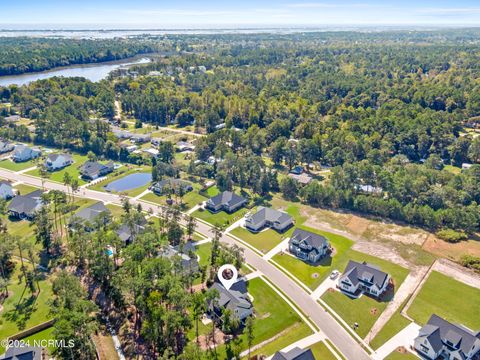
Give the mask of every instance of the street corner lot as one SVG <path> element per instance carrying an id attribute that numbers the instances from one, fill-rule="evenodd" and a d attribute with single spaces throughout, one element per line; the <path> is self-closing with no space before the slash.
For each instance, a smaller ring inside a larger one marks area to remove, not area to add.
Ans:
<path id="1" fill-rule="evenodd" d="M 326 346 L 324 341 L 321 341 L 309 347 L 311 349 L 315 359 L 324 360 L 337 360 L 336 356 L 331 352 L 327 346 Z"/>
<path id="2" fill-rule="evenodd" d="M 257 233 L 253 233 L 243 227 L 240 226 L 235 228 L 231 232 L 231 234 L 239 238 L 247 243 L 262 253 L 266 254 L 285 239 L 291 235 L 293 228 L 284 233 L 280 233 L 274 230 L 268 228 L 261 231 Z"/>
<path id="3" fill-rule="evenodd" d="M 0 168 L 16 172 L 24 170 L 35 166 L 35 164 L 33 160 L 31 160 L 23 162 L 15 162 L 8 158 L 7 158 L 0 160 Z"/>
<path id="4" fill-rule="evenodd" d="M 313 290 L 321 284 L 333 269 L 343 270 L 347 263 L 349 258 L 347 253 L 353 244 L 353 241 L 343 236 L 302 226 L 299 226 L 299 228 L 325 236 L 328 240 L 333 249 L 331 254 L 323 258 L 316 264 L 311 264 L 303 261 L 289 254 L 279 253 L 272 258 L 272 262 L 279 265 L 308 287 Z"/>
<path id="5" fill-rule="evenodd" d="M 444 318 L 448 321 L 461 324 L 475 331 L 480 330 L 480 290 L 435 271 L 432 271 L 421 289 L 410 306 L 407 310 L 407 314 L 414 319 L 416 323 L 423 325 L 427 322 L 431 315 L 435 314 Z"/>
<path id="6" fill-rule="evenodd" d="M 298 314 L 265 282 L 258 277 L 248 281 L 248 290 L 253 299 L 255 315 L 253 346 L 265 342 L 265 345 L 255 351 L 252 351 L 252 355 L 257 354 L 263 354 L 269 356 L 273 354 L 277 351 L 303 338 L 312 334 L 313 332 L 302 320 Z M 247 341 L 244 333 L 242 337 L 245 350 L 247 349 Z"/>
<path id="7" fill-rule="evenodd" d="M 402 284 L 409 272 L 409 270 L 400 266 L 381 259 L 364 254 L 351 250 L 349 250 L 345 255 L 343 262 L 346 264 L 339 269 L 342 272 L 349 259 L 357 261 L 364 261 L 379 266 L 381 270 L 387 272 L 392 277 L 394 284 L 394 289 L 386 293 L 383 298 L 379 300 L 365 295 L 355 299 L 350 297 L 339 291 L 332 289 L 326 291 L 320 298 L 331 307 L 349 326 L 353 326 L 355 322 L 359 325 L 356 331 L 361 338 L 365 337 L 383 311 L 384 311 L 395 292 Z"/>

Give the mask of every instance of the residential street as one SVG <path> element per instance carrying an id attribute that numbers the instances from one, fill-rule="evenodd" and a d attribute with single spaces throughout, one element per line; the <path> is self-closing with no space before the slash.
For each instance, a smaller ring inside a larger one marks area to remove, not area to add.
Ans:
<path id="1" fill-rule="evenodd" d="M 363 349 L 333 317 L 302 288 L 280 270 L 256 253 L 228 235 L 224 235 L 222 241 L 229 244 L 235 244 L 243 248 L 246 262 L 262 273 L 266 278 L 291 299 L 291 300 L 331 341 L 347 359 L 356 360 L 365 360 L 371 358 Z M 114 194 L 100 192 L 82 188 L 75 195 L 79 197 L 83 197 L 115 204 L 121 204 L 121 197 Z M 16 182 L 20 181 L 26 184 L 42 188 L 42 183 L 41 179 L 30 176 L 9 171 L 10 170 L 0 169 L 0 177 Z M 131 199 L 132 204 L 140 203 L 145 211 L 151 209 L 156 214 L 162 207 L 143 201 Z M 61 184 L 47 180 L 44 180 L 45 189 L 67 191 L 66 187 Z M 202 222 L 198 222 L 197 228 L 197 232 L 209 237 L 211 236 L 211 227 Z"/>

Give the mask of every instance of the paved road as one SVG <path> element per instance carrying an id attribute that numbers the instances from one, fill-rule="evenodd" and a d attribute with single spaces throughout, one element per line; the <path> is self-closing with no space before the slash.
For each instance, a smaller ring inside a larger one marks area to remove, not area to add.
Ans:
<path id="1" fill-rule="evenodd" d="M 244 249 L 245 261 L 264 274 L 266 278 L 281 290 L 286 296 L 290 298 L 331 341 L 348 360 L 366 360 L 371 358 L 363 349 L 333 317 L 329 314 L 302 288 L 295 282 L 272 264 L 265 260 L 259 255 L 233 238 L 225 234 L 221 240 L 226 243 L 231 244 L 236 244 Z M 83 188 L 76 193 L 76 196 L 89 198 L 95 200 L 117 204 L 121 204 L 121 197 L 114 194 L 100 192 Z M 20 181 L 26 184 L 41 187 L 42 185 L 41 179 L 26 175 L 12 172 L 4 169 L 0 169 L 0 177 L 16 182 Z M 150 209 L 157 214 L 161 207 L 139 200 L 130 199 L 133 204 L 140 203 L 145 211 Z M 44 183 L 45 189 L 67 191 L 66 187 L 61 184 L 46 180 Z M 207 236 L 211 236 L 211 227 L 201 222 L 198 222 L 197 231 L 202 234 Z"/>

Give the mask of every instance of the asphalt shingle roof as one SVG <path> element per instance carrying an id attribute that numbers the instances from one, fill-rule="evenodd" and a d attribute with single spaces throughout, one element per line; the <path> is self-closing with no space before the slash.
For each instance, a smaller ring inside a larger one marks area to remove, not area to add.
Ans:
<path id="1" fill-rule="evenodd" d="M 376 266 L 365 262 L 361 263 L 355 262 L 357 261 L 350 260 L 346 268 L 342 277 L 346 277 L 355 285 L 363 279 L 368 279 L 372 283 L 377 285 L 377 287 L 382 288 L 384 284 L 388 277 L 388 274 L 382 271 Z"/>

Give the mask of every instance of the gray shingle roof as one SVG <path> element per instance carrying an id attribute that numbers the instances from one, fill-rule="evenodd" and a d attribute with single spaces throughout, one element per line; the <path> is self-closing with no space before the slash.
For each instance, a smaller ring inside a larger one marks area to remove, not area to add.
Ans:
<path id="1" fill-rule="evenodd" d="M 169 178 L 156 182 L 152 187 L 153 191 L 162 192 L 165 186 L 174 188 L 183 187 L 185 191 L 186 190 L 191 190 L 192 188 L 191 183 L 188 182 L 180 179 L 174 178 Z"/>
<path id="2" fill-rule="evenodd" d="M 110 211 L 104 204 L 104 203 L 99 201 L 99 202 L 93 204 L 81 210 L 73 216 L 73 218 L 83 220 L 91 223 L 101 214 L 99 213 L 105 212 L 110 213 Z"/>
<path id="3" fill-rule="evenodd" d="M 53 153 L 55 154 L 50 154 L 47 156 L 47 160 L 54 162 L 55 161 L 60 157 L 61 159 L 62 157 L 64 162 L 70 161 L 72 160 L 72 156 L 70 154 L 62 153 Z"/>
<path id="4" fill-rule="evenodd" d="M 257 225 L 261 223 L 266 220 L 267 221 L 274 223 L 276 222 L 281 223 L 292 219 L 290 215 L 286 213 L 270 208 L 260 206 L 255 214 L 251 215 L 247 220 L 252 224 L 256 224 Z"/>
<path id="5" fill-rule="evenodd" d="M 246 200 L 245 198 L 230 191 L 225 191 L 221 193 L 220 193 L 215 196 L 211 197 L 208 201 L 214 206 L 222 205 L 223 206 L 234 206 L 245 201 Z"/>
<path id="6" fill-rule="evenodd" d="M 304 241 L 306 243 L 310 246 L 317 249 L 320 248 L 324 248 L 322 247 L 328 246 L 328 242 L 326 238 L 324 236 L 308 231 L 302 229 L 296 228 L 293 233 L 291 237 L 292 242 L 293 241 L 298 241 L 299 243 Z"/>
<path id="7" fill-rule="evenodd" d="M 282 352 L 280 351 L 276 353 L 275 354 L 272 358 L 272 360 L 315 360 L 315 358 L 311 350 L 309 349 L 301 349 L 297 347 L 296 347 L 291 350 L 287 352 Z"/>
<path id="8" fill-rule="evenodd" d="M 435 351 L 441 350 L 442 344 L 452 346 L 457 347 L 465 358 L 468 355 L 476 341 L 480 341 L 480 332 L 475 333 L 468 329 L 460 325 L 453 324 L 438 316 L 433 314 L 425 326 L 423 326 L 420 330 L 419 336 L 426 336 Z M 447 341 L 451 344 L 446 344 Z"/>
<path id="9" fill-rule="evenodd" d="M 43 193 L 41 190 L 37 190 L 25 195 L 19 195 L 13 198 L 8 207 L 8 211 L 15 212 L 21 214 L 33 215 L 34 212 L 40 207 L 42 202 L 41 197 Z"/>
<path id="10" fill-rule="evenodd" d="M 378 288 L 382 288 L 384 284 L 388 277 L 388 274 L 382 271 L 376 266 L 365 262 L 361 263 L 355 262 L 357 261 L 350 260 L 346 268 L 342 277 L 346 277 L 355 285 L 363 279 L 368 279 L 370 283 L 376 284 Z"/>
<path id="11" fill-rule="evenodd" d="M 246 285 L 245 280 L 241 279 L 233 284 L 231 288 L 227 290 L 223 285 L 218 282 L 214 283 L 211 288 L 215 289 L 219 292 L 218 306 L 231 310 L 239 319 L 243 319 L 252 313 L 253 306 L 248 299 L 248 294 Z"/>

